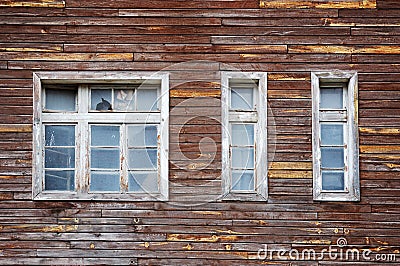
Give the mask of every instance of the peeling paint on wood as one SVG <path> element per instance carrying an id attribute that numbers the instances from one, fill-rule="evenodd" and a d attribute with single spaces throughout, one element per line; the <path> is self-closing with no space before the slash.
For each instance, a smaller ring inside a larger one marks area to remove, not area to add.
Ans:
<path id="1" fill-rule="evenodd" d="M 332 53 L 355 54 L 400 54 L 400 46 L 386 45 L 381 45 L 371 46 L 367 45 L 363 46 L 335 45 L 295 45 L 289 46 L 288 53 L 325 53 L 329 54 Z"/>
<path id="2" fill-rule="evenodd" d="M 271 178 L 282 178 L 287 179 L 308 178 L 312 178 L 312 171 L 304 171 L 286 170 L 271 170 L 269 171 L 268 172 L 268 177 Z"/>
<path id="3" fill-rule="evenodd" d="M 0 125 L 0 133 L 31 133 L 32 131 L 32 126 L 30 125 L 17 125 L 12 124 L 8 125 Z"/>
<path id="4" fill-rule="evenodd" d="M 37 0 L 29 1 L 9 0 L 0 0 L 0 7 L 33 7 L 38 8 L 36 7 L 43 8 L 65 8 L 65 1 L 59 0 Z"/>
<path id="5" fill-rule="evenodd" d="M 0 56 L 5 59 L 10 60 L 28 60 L 49 61 L 133 61 L 133 53 L 1 53 Z"/>
<path id="6" fill-rule="evenodd" d="M 322 1 L 318 0 L 304 1 L 300 1 L 284 0 L 286 1 L 278 0 L 260 0 L 260 8 L 326 8 L 330 9 L 333 8 L 337 9 L 352 8 L 376 8 L 377 6 L 376 0 L 334 0 Z"/>
<path id="7" fill-rule="evenodd" d="M 196 89 L 173 89 L 171 90 L 170 91 L 170 97 L 181 97 L 185 98 L 204 97 L 219 97 L 221 96 L 221 92 L 218 88 L 218 90 L 208 89 L 204 89 L 200 90 Z"/>

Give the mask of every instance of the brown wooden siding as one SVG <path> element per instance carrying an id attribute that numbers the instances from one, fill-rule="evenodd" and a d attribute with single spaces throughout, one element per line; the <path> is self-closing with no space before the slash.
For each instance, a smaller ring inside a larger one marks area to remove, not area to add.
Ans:
<path id="1" fill-rule="evenodd" d="M 157 1 L 125 0 L 107 1 L 82 0 L 48 1 L 42 0 L 22 1 L 0 0 L 0 264 L 85 265 L 93 264 L 172 265 L 354 265 L 354 261 L 333 261 L 325 254 L 321 260 L 291 261 L 287 254 L 280 259 L 275 252 L 272 260 L 257 260 L 257 252 L 266 243 L 271 250 L 315 249 L 318 253 L 344 236 L 351 247 L 370 250 L 375 254 L 396 254 L 395 265 L 400 263 L 400 8 L 398 1 L 385 0 L 355 1 L 303 1 L 303 6 L 296 6 L 296 1 L 221 0 Z M 158 71 L 170 71 L 170 202 L 128 202 L 32 201 L 32 72 L 43 71 Z M 330 202 L 314 202 L 312 196 L 311 97 L 310 72 L 353 69 L 359 73 L 359 118 L 361 201 L 340 203 Z M 221 202 L 216 200 L 221 193 L 221 166 L 220 87 L 221 71 L 268 71 L 269 135 L 269 202 Z M 361 261 L 358 265 L 381 265 L 382 261 Z M 207 137 L 206 141 L 201 155 L 198 142 Z"/>

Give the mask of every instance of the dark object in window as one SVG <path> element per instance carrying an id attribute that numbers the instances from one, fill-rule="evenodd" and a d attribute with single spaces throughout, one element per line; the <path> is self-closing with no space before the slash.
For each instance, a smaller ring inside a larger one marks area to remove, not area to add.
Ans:
<path id="1" fill-rule="evenodd" d="M 103 110 L 112 110 L 112 106 L 111 105 L 108 101 L 103 98 L 102 99 L 101 97 L 102 101 L 96 105 L 96 110 L 100 111 Z"/>

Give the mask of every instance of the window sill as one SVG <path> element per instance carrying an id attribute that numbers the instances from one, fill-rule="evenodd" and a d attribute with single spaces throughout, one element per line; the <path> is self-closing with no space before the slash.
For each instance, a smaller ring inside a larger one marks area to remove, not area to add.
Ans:
<path id="1" fill-rule="evenodd" d="M 245 193 L 231 192 L 222 197 L 221 201 L 251 201 L 266 202 L 267 200 L 267 198 L 257 193 Z"/>
<path id="2" fill-rule="evenodd" d="M 106 193 L 108 192 L 102 193 L 87 193 L 67 192 L 69 191 L 63 192 L 57 191 L 55 192 L 43 192 L 33 197 L 33 200 L 39 201 L 56 200 L 65 200 L 88 201 L 101 201 L 105 200 L 110 201 L 167 201 L 169 196 L 159 193 L 152 193 L 154 194 L 146 193 Z"/>

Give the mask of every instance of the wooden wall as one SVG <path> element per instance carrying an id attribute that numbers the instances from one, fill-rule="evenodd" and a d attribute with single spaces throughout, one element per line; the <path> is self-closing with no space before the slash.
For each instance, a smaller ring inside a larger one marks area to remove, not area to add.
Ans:
<path id="1" fill-rule="evenodd" d="M 96 0 L 38 0 L 24 1 L 0 0 L 0 264 L 51 264 L 216 265 L 353 265 L 354 261 L 331 261 L 326 254 L 322 260 L 290 261 L 288 255 L 263 261 L 257 259 L 257 252 L 266 243 L 270 249 L 289 251 L 295 249 L 313 248 L 319 252 L 344 236 L 351 247 L 381 254 L 397 254 L 397 264 L 400 260 L 400 7 L 398 0 L 354 1 L 302 1 L 301 7 L 294 1 L 222 0 L 157 0 L 153 1 L 127 0 L 104 1 Z M 85 202 L 73 201 L 35 202 L 31 200 L 32 104 L 32 71 L 54 71 L 78 70 L 95 71 L 171 71 L 170 108 L 170 202 Z M 215 200 L 220 193 L 221 155 L 220 100 L 220 70 L 268 71 L 268 87 L 270 134 L 269 202 L 219 202 Z M 359 74 L 359 109 L 361 202 L 355 203 L 312 202 L 311 101 L 310 71 L 357 70 Z M 356 265 L 382 265 L 379 261 L 364 261 Z M 202 153 L 200 157 L 199 142 L 203 138 Z"/>

